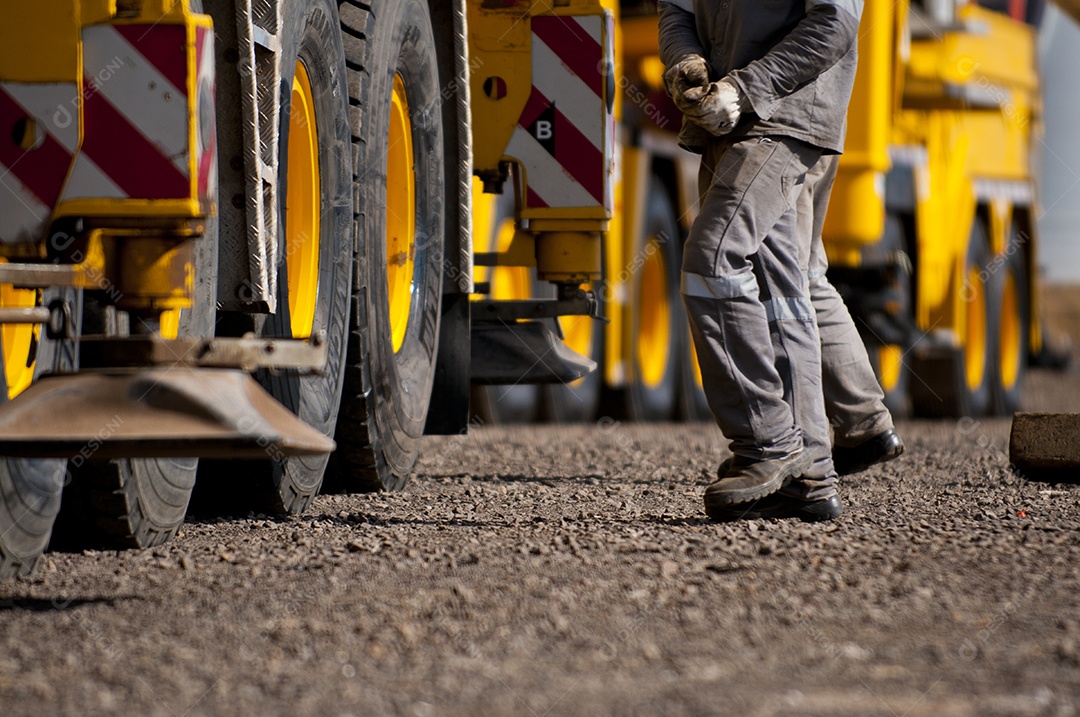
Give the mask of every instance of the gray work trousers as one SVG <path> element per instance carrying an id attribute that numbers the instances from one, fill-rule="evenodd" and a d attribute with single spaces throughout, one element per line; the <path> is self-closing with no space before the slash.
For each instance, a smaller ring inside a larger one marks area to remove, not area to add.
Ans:
<path id="1" fill-rule="evenodd" d="M 689 234 L 684 253 L 682 289 L 710 408 L 734 455 L 758 460 L 783 457 L 805 447 L 814 462 L 791 490 L 808 499 L 823 499 L 835 493 L 835 478 L 821 379 L 821 344 L 810 295 L 808 274 L 813 241 L 812 196 L 807 190 L 807 177 L 822 158 L 822 150 L 794 139 L 779 137 L 712 141 L 703 156 L 700 177 L 701 211 Z"/>
<path id="2" fill-rule="evenodd" d="M 870 364 L 866 349 L 847 308 L 839 294 L 826 277 L 828 264 L 822 240 L 823 227 L 839 160 L 838 155 L 825 155 L 807 175 L 804 200 L 812 215 L 812 238 L 809 266 L 809 289 L 821 340 L 822 376 L 826 413 L 833 430 L 833 442 L 839 445 L 854 446 L 893 427 L 893 419 L 884 404 L 884 394 Z M 805 211 L 800 217 L 801 222 L 807 220 Z"/>

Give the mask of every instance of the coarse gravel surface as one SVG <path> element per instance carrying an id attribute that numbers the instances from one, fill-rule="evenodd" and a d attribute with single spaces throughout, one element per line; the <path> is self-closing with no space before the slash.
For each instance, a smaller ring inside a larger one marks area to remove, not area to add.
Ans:
<path id="1" fill-rule="evenodd" d="M 1080 689 L 1080 484 L 1026 482 L 1007 470 L 1007 419 L 900 423 L 909 450 L 902 459 L 843 481 L 847 512 L 830 525 L 768 520 L 719 525 L 703 519 L 700 493 L 724 455 L 718 430 L 708 424 L 479 427 L 471 436 L 428 440 L 417 477 L 404 493 L 367 496 L 321 496 L 306 515 L 289 518 L 252 516 L 189 521 L 175 541 L 155 550 L 48 554 L 34 576 L 0 582 L 0 714 L 247 715 L 760 715 L 957 716 L 1078 714 Z M 1032 409 L 1080 410 L 1080 378 L 1075 371 L 1031 374 L 1024 403 Z M 1080 291 L 1050 288 L 1047 313 L 1055 327 L 1080 332 Z"/>

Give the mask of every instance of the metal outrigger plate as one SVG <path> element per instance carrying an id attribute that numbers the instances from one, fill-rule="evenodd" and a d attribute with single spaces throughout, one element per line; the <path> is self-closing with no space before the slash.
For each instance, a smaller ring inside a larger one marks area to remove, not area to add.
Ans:
<path id="1" fill-rule="evenodd" d="M 216 369 L 175 366 L 167 368 L 105 370 L 44 377 L 10 402 L 0 405 L 0 455 L 23 457 L 88 458 L 159 457 L 284 458 L 290 456 L 327 454 L 335 449 L 334 441 L 308 425 L 273 398 L 249 375 L 238 369 Z"/>

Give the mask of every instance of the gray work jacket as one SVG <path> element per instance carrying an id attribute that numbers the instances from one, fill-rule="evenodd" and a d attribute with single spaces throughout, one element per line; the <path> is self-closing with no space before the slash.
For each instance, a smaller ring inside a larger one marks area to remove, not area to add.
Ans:
<path id="1" fill-rule="evenodd" d="M 835 154 L 843 151 L 847 112 L 857 67 L 857 36 L 864 0 L 660 0 L 660 49 L 662 61 L 669 67 L 688 55 L 697 54 L 709 60 L 714 81 L 726 77 L 736 82 L 754 109 L 744 115 L 731 136 L 757 136 L 780 135 L 801 140 Z M 711 136 L 695 124 L 685 121 L 680 139 L 687 148 L 700 152 Z"/>

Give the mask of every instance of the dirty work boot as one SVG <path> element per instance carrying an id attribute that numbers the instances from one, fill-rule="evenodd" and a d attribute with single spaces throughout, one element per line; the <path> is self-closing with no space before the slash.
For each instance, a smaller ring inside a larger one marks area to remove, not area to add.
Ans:
<path id="1" fill-rule="evenodd" d="M 715 507 L 751 502 L 769 495 L 779 490 L 793 478 L 801 475 L 812 466 L 812 458 L 805 450 L 801 449 L 785 457 L 751 462 L 737 461 L 733 462 L 729 471 L 706 489 L 704 498 L 706 513 Z"/>
<path id="2" fill-rule="evenodd" d="M 804 522 L 817 522 L 833 520 L 842 514 L 845 505 L 838 494 L 828 498 L 809 501 L 777 493 L 754 502 L 714 508 L 708 511 L 709 517 L 718 522 L 728 522 L 742 520 L 797 518 Z"/>
<path id="3" fill-rule="evenodd" d="M 874 465 L 890 461 L 900 456 L 904 451 L 905 445 L 894 428 L 885 431 L 853 447 L 834 446 L 832 453 L 834 465 L 838 475 L 842 476 L 862 472 Z"/>

